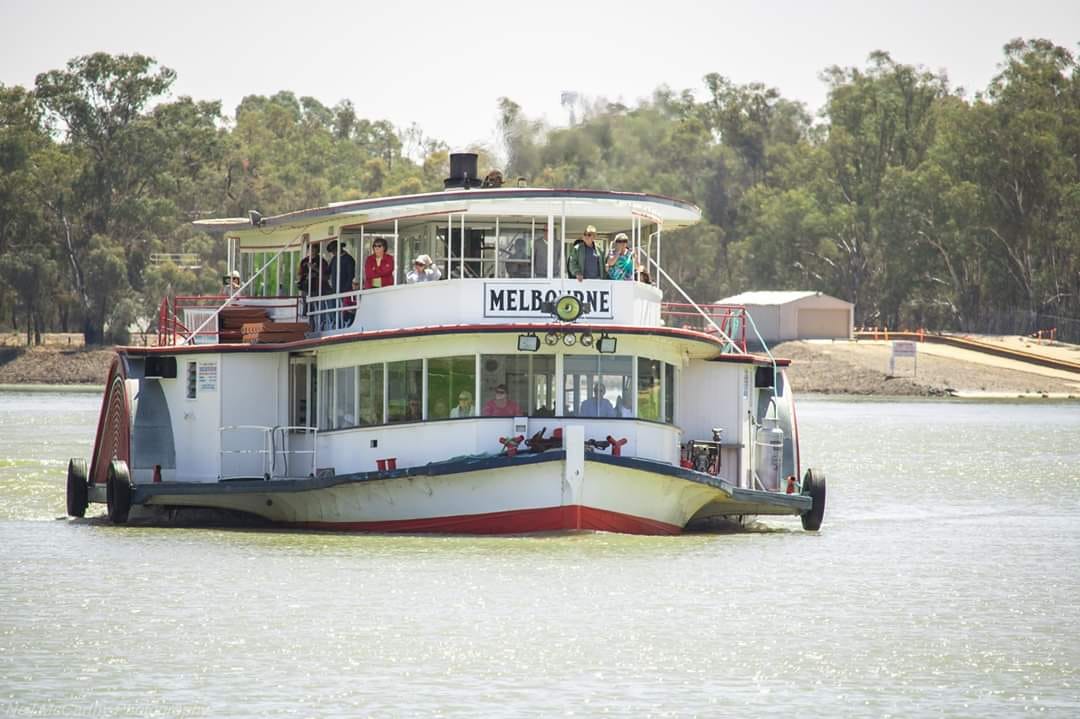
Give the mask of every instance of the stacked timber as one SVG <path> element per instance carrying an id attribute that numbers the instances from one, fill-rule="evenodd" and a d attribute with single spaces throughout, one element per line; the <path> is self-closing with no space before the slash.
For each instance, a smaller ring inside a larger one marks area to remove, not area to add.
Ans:
<path id="1" fill-rule="evenodd" d="M 271 344 L 292 342 L 304 339 L 309 327 L 307 323 L 299 322 L 279 322 L 263 321 L 246 323 L 242 327 L 242 341 L 246 343 Z"/>
<path id="2" fill-rule="evenodd" d="M 244 324 L 269 321 L 269 316 L 266 308 L 250 307 L 225 307 L 219 313 L 219 334 L 221 343 L 242 341 L 243 328 Z"/>

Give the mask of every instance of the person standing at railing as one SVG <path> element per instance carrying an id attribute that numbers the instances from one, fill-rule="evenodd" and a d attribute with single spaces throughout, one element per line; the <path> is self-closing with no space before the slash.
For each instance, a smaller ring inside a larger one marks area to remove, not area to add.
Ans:
<path id="1" fill-rule="evenodd" d="M 309 323 L 313 331 L 321 330 L 323 326 L 323 316 L 319 314 L 310 314 L 322 308 L 322 303 L 311 298 L 327 294 L 328 287 L 329 269 L 327 263 L 322 259 L 318 243 L 312 243 L 309 247 L 309 255 L 302 260 L 299 266 L 297 287 L 300 291 L 304 307 L 304 314 L 309 316 Z"/>
<path id="2" fill-rule="evenodd" d="M 634 264 L 632 255 L 628 248 L 628 235 L 620 232 L 614 237 L 614 244 L 606 262 L 606 270 L 608 278 L 612 280 L 633 280 Z"/>
<path id="3" fill-rule="evenodd" d="M 394 282 L 394 262 L 393 257 L 387 253 L 387 244 L 384 238 L 376 238 L 372 244 L 372 254 L 365 258 L 364 271 L 364 288 L 368 289 L 392 286 Z"/>
<path id="4" fill-rule="evenodd" d="M 593 225 L 589 225 L 583 234 L 580 243 L 575 243 L 570 251 L 568 259 L 568 272 L 580 282 L 584 279 L 598 279 L 602 278 L 601 265 L 601 260 L 595 247 L 596 229 Z"/>
<path id="5" fill-rule="evenodd" d="M 352 282 L 355 276 L 356 266 L 355 261 L 348 252 L 344 244 L 332 239 L 327 245 L 327 249 L 332 258 L 328 264 L 331 286 L 331 294 L 338 294 L 352 291 Z M 330 327 L 342 326 L 343 322 L 338 319 L 339 312 L 333 312 L 330 317 Z M 344 305 L 343 300 L 332 300 L 332 307 L 339 307 Z"/>

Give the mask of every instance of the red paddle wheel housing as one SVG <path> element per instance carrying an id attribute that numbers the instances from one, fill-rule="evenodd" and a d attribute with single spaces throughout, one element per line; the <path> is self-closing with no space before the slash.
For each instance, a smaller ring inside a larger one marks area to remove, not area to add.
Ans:
<path id="1" fill-rule="evenodd" d="M 90 471 L 91 483 L 105 485 L 109 464 L 114 459 L 122 460 L 131 465 L 131 425 L 130 406 L 126 384 L 126 366 L 118 354 L 111 365 L 103 397 Z"/>

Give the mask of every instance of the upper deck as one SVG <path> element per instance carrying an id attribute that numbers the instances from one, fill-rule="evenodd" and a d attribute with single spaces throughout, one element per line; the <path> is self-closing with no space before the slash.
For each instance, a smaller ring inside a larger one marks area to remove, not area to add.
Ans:
<path id="1" fill-rule="evenodd" d="M 220 307 L 267 306 L 268 320 L 280 323 L 305 323 L 308 338 L 360 331 L 515 323 L 540 325 L 553 322 L 552 304 L 565 295 L 575 296 L 585 309 L 579 321 L 595 326 L 653 327 L 684 323 L 690 312 L 676 310 L 661 317 L 665 291 L 686 308 L 695 307 L 662 270 L 663 232 L 697 223 L 702 216 L 696 205 L 645 193 L 536 188 L 484 188 L 352 201 L 273 216 L 197 221 L 199 228 L 224 234 L 230 272 L 240 273 L 241 287 L 218 298 L 178 298 L 161 306 L 162 343 L 237 341 L 256 337 L 220 323 Z M 570 274 L 569 255 L 589 227 L 595 229 L 595 247 L 603 275 L 619 235 L 625 235 L 635 271 L 622 279 L 601 278 L 580 280 Z M 417 258 L 429 257 L 433 280 L 417 282 L 409 275 Z M 384 244 L 386 257 L 376 269 L 380 281 L 372 280 L 374 244 Z M 697 326 L 730 335 L 733 328 L 706 321 Z M 292 337 L 305 327 L 294 325 Z"/>

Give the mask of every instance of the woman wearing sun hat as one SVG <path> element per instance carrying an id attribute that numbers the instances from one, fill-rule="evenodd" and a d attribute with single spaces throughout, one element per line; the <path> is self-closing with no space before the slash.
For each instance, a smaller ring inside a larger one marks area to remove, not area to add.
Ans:
<path id="1" fill-rule="evenodd" d="M 408 284 L 436 281 L 441 279 L 441 270 L 433 262 L 429 255 L 425 254 L 421 254 L 414 260 L 414 268 L 406 274 L 406 280 Z"/>

